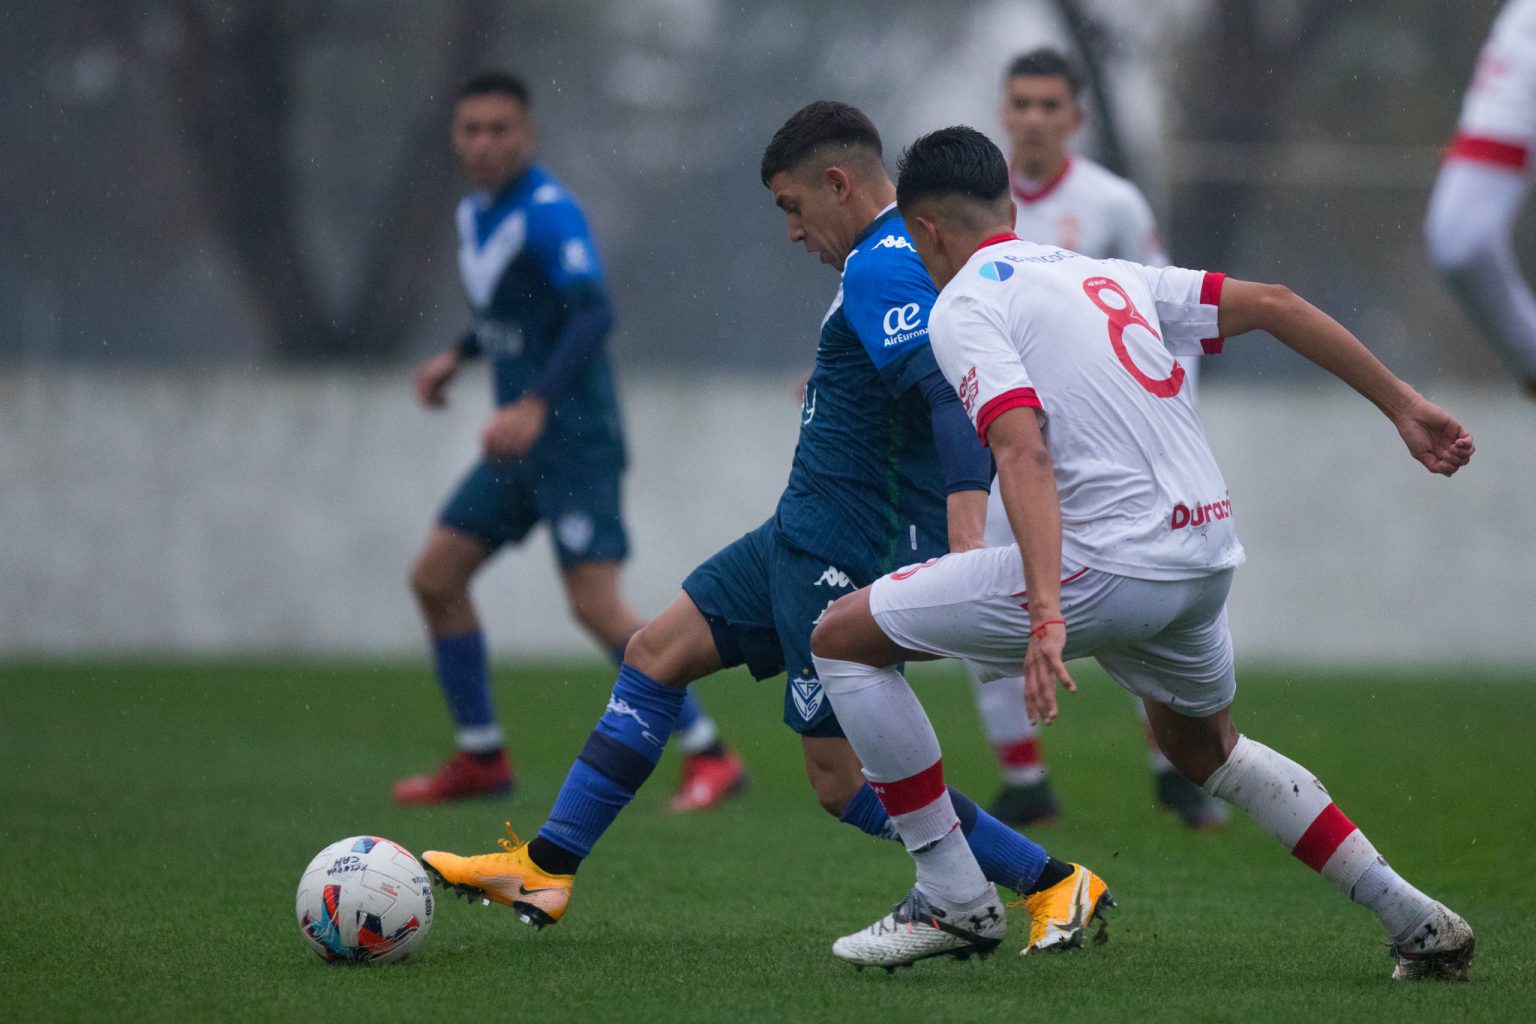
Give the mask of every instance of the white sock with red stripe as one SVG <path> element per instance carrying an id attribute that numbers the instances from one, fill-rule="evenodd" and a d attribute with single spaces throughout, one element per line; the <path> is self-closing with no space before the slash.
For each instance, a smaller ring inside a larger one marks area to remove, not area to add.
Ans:
<path id="1" fill-rule="evenodd" d="M 879 669 L 858 663 L 815 658 L 818 677 L 877 797 L 885 808 L 917 865 L 917 887 L 942 907 L 968 907 L 993 892 L 966 841 L 943 779 L 940 747 L 928 717 L 911 688 L 894 666 Z"/>
<path id="2" fill-rule="evenodd" d="M 1305 768 L 1268 747 L 1240 736 L 1226 763 L 1209 777 L 1203 787 L 1207 793 L 1238 806 L 1297 858 L 1315 870 L 1356 901 L 1374 911 L 1390 935 L 1401 939 L 1427 911 L 1433 901 L 1396 874 L 1364 835 L 1336 806 L 1318 780 Z"/>
<path id="3" fill-rule="evenodd" d="M 1046 775 L 1046 768 L 1041 755 L 1039 740 L 1039 727 L 1030 722 L 1025 707 L 1023 677 L 1001 678 L 982 684 L 975 669 L 967 662 L 967 672 L 972 684 L 979 716 L 987 739 L 995 754 L 1004 782 L 1013 785 L 1030 785 L 1042 781 Z"/>

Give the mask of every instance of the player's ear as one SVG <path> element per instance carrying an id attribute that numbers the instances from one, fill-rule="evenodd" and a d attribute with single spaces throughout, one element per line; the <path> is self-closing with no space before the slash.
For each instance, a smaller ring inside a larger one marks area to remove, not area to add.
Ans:
<path id="1" fill-rule="evenodd" d="M 851 191 L 851 180 L 847 171 L 834 165 L 827 167 L 824 173 L 824 180 L 826 184 L 836 197 L 845 200 Z"/>

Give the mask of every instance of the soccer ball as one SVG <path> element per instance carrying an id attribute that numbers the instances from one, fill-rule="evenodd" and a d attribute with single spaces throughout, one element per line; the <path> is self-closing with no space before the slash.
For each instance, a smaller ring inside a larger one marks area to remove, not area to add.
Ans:
<path id="1" fill-rule="evenodd" d="M 327 963 L 391 963 L 404 961 L 421 947 L 431 927 L 434 909 L 433 892 L 424 870 L 410 851 L 387 839 L 360 835 L 334 842 L 314 856 L 299 881 L 295 912 L 305 944 Z"/>

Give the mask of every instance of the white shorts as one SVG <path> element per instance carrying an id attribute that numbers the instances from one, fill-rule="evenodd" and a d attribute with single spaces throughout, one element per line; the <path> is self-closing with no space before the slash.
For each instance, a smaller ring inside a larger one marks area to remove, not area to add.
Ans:
<path id="1" fill-rule="evenodd" d="M 1456 136 L 1449 150 L 1449 157 L 1526 169 L 1530 148 L 1536 141 L 1536 0 L 1511 0 L 1501 11 L 1480 54 L 1478 63 L 1464 100 Z"/>
<path id="2" fill-rule="evenodd" d="M 1235 694 L 1233 652 L 1225 606 L 1233 569 L 1185 581 L 1147 581 L 1069 565 L 1061 585 L 1063 613 L 1067 626 L 1066 659 L 1092 657 L 1128 691 L 1193 717 L 1205 717 L 1230 706 Z M 872 584 L 869 607 L 878 626 L 894 642 L 907 649 L 971 662 L 983 681 L 1020 675 L 1031 629 L 1020 555 L 1015 545 L 952 554 L 891 573 Z"/>

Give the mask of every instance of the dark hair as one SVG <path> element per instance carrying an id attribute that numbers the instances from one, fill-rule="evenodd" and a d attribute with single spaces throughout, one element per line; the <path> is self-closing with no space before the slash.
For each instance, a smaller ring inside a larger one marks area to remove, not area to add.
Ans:
<path id="1" fill-rule="evenodd" d="M 882 155 L 882 144 L 877 130 L 868 117 L 850 105 L 833 101 L 816 101 L 802 108 L 790 117 L 777 131 L 764 151 L 760 169 L 762 183 L 766 186 L 774 176 L 793 169 L 823 148 L 839 146 L 849 149 L 864 149 L 878 161 Z"/>
<path id="2" fill-rule="evenodd" d="M 1040 47 L 1015 57 L 1008 67 L 1006 80 L 1021 76 L 1061 77 L 1065 80 L 1071 95 L 1074 99 L 1079 96 L 1084 84 L 1084 78 L 1074 62 L 1062 51 L 1049 47 Z"/>
<path id="3" fill-rule="evenodd" d="M 901 154 L 898 164 L 897 195 L 898 204 L 904 211 L 926 198 L 957 195 L 986 204 L 993 204 L 1006 199 L 1009 187 L 1009 170 L 1003 154 L 985 135 L 968 126 L 954 126 L 935 131 L 917 139 Z"/>
<path id="4" fill-rule="evenodd" d="M 471 97 L 487 95 L 502 95 L 515 99 L 526 108 L 531 108 L 531 100 L 528 88 L 523 79 L 510 73 L 499 71 L 491 71 L 478 74 L 465 81 L 459 88 L 455 96 L 455 101 Z"/>

